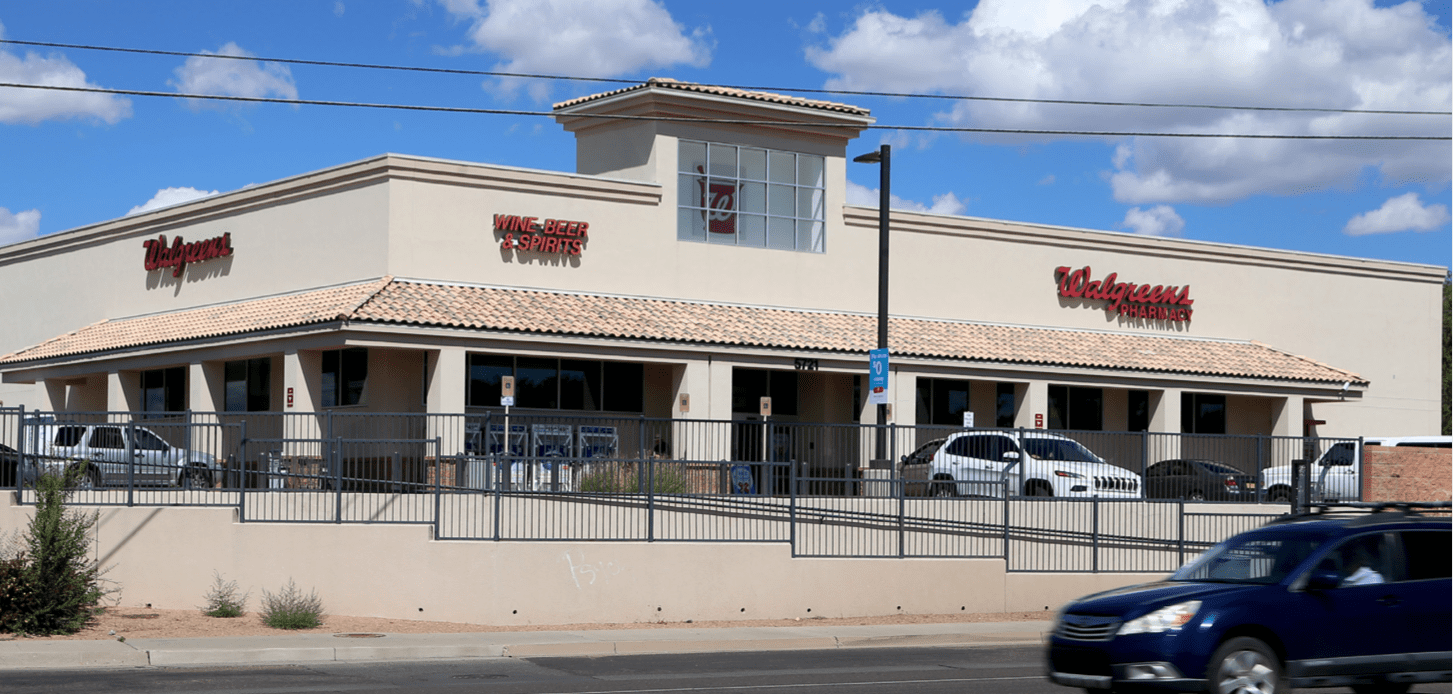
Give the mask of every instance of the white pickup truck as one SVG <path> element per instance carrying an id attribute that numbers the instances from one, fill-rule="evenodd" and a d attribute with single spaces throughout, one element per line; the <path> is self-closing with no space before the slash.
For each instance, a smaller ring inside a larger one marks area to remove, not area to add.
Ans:
<path id="1" fill-rule="evenodd" d="M 1361 492 L 1361 450 L 1356 441 L 1340 441 L 1328 448 L 1311 467 L 1310 487 L 1314 501 L 1343 501 L 1359 499 Z M 1292 465 L 1265 468 L 1261 475 L 1261 484 L 1267 495 L 1267 501 L 1286 503 L 1294 498 L 1292 482 Z M 1453 445 L 1453 436 L 1415 436 L 1411 437 L 1378 437 L 1364 439 L 1362 443 L 1369 446 L 1449 448 Z"/>
<path id="2" fill-rule="evenodd" d="M 1091 497 L 1140 498 L 1144 494 L 1141 476 L 1108 463 L 1077 442 L 1064 436 L 1040 431 L 966 431 L 927 443 L 902 460 L 901 474 L 906 484 L 906 493 L 939 496 L 1003 496 L 1006 483 L 1011 487 L 1010 495 L 1086 498 Z"/>
<path id="3" fill-rule="evenodd" d="M 194 488 L 209 488 L 220 473 L 215 455 L 174 447 L 150 430 L 132 425 L 47 422 L 26 426 L 21 443 L 26 455 L 22 479 L 29 483 L 39 471 L 58 472 L 77 461 L 87 460 L 87 475 L 77 483 L 82 487 L 123 486 L 132 483 L 139 485 L 173 485 Z"/>

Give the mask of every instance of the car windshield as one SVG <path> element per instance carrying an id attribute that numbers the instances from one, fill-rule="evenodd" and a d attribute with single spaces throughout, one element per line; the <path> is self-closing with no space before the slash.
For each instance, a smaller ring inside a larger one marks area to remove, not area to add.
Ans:
<path id="1" fill-rule="evenodd" d="M 1258 535 L 1246 537 L 1235 537 L 1215 546 L 1183 567 L 1169 578 L 1174 581 L 1263 584 L 1273 584 L 1281 581 L 1319 546 L 1321 539 L 1302 537 L 1270 537 Z"/>
<path id="2" fill-rule="evenodd" d="M 1102 461 L 1082 445 L 1072 440 L 1067 439 L 1025 438 L 1022 442 L 1025 452 L 1035 459 L 1045 460 L 1098 463 Z"/>

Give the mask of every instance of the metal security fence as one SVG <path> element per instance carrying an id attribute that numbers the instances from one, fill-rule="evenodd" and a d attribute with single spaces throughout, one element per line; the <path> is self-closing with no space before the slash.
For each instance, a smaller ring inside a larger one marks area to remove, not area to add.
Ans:
<path id="1" fill-rule="evenodd" d="M 24 503 L 35 503 L 27 482 L 42 472 L 84 464 L 88 471 L 71 498 L 80 505 L 235 506 L 242 522 L 430 524 L 438 540 L 515 541 L 780 542 L 800 557 L 1003 558 L 1011 571 L 1167 572 L 1212 544 L 1282 513 L 1286 506 L 1218 508 L 1217 501 L 1262 504 L 1288 498 L 1275 484 L 1295 460 L 1329 459 L 1360 441 L 1275 437 L 988 429 L 573 416 L 539 412 L 437 414 L 40 412 L 0 409 L 0 481 Z M 1028 440 L 1070 440 L 1137 480 L 1133 492 L 1117 486 L 1121 498 L 1098 497 L 1088 484 L 1078 496 L 1035 497 L 1031 470 L 1055 469 L 1056 459 L 1010 460 L 967 481 L 909 475 L 913 462 L 926 463 L 945 441 L 968 432 Z M 1332 486 L 1349 466 L 1313 470 L 1312 488 L 1346 495 Z"/>

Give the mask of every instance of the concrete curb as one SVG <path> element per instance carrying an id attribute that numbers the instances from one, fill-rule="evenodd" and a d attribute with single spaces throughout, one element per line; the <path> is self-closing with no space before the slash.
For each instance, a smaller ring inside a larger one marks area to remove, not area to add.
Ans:
<path id="1" fill-rule="evenodd" d="M 950 647 L 1040 645 L 1049 625 L 1037 622 L 1016 623 L 822 628 L 757 628 L 667 631 L 595 631 L 385 635 L 366 644 L 335 645 L 337 636 L 317 634 L 256 637 L 177 639 L 138 639 L 125 643 L 114 641 L 0 641 L 0 670 L 201 666 L 487 658 L 572 657 L 719 652 L 810 650 L 898 647 Z"/>

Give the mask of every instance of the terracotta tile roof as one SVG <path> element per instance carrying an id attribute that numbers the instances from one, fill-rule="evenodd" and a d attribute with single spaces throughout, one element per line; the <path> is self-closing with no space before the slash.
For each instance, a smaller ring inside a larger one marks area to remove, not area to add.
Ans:
<path id="1" fill-rule="evenodd" d="M 0 359 L 2 365 L 102 351 L 340 320 L 358 323 L 410 325 L 623 339 L 702 345 L 726 345 L 863 355 L 876 344 L 876 317 L 866 315 L 430 283 L 386 278 L 379 281 L 212 307 L 98 323 Z M 902 318 L 890 319 L 890 345 L 894 355 L 972 362 L 1035 365 L 1310 382 L 1367 384 L 1359 375 L 1257 343 Z"/>
<path id="2" fill-rule="evenodd" d="M 0 365 L 203 338 L 233 335 L 306 325 L 343 319 L 352 314 L 364 300 L 388 284 L 393 279 L 388 277 L 375 281 L 239 302 L 115 320 L 105 320 L 0 358 Z"/>
<path id="3" fill-rule="evenodd" d="M 669 78 L 653 77 L 644 83 L 607 92 L 590 95 L 554 104 L 553 109 L 559 110 L 621 94 L 653 87 L 665 88 L 698 93 L 739 98 L 795 106 L 820 109 L 856 115 L 866 116 L 870 114 L 869 110 L 846 104 L 822 100 L 815 100 L 789 96 L 767 92 L 745 90 L 729 87 L 682 82 Z"/>

